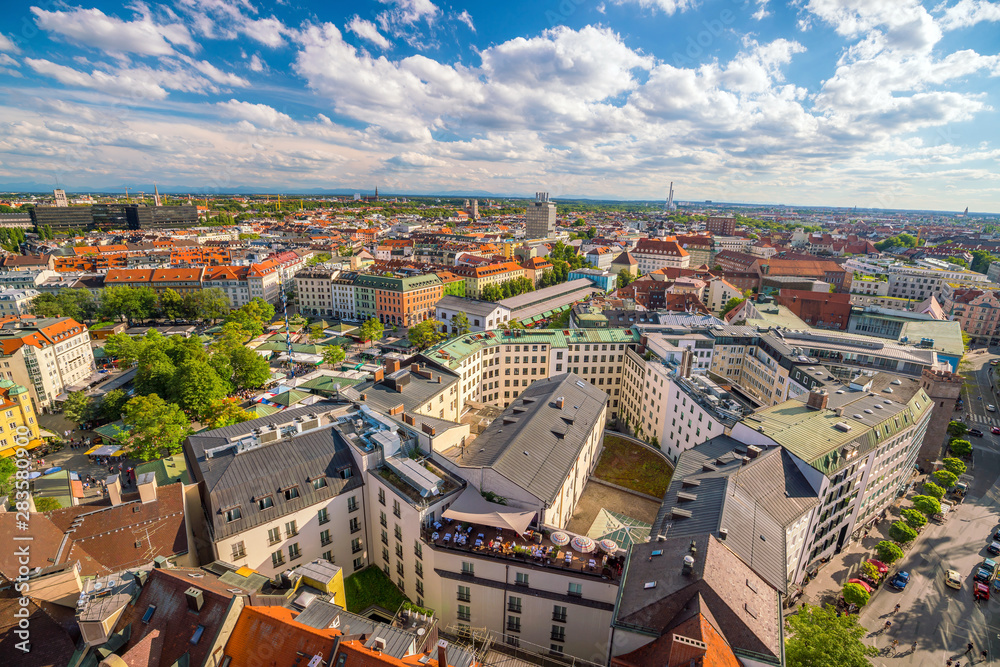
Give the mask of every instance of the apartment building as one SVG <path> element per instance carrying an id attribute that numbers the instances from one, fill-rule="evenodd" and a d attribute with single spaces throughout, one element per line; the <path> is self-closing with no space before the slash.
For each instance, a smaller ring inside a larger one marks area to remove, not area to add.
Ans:
<path id="1" fill-rule="evenodd" d="M 736 221 L 734 217 L 714 216 L 709 216 L 706 221 L 705 226 L 706 231 L 715 234 L 729 236 L 734 236 L 736 228 Z"/>
<path id="2" fill-rule="evenodd" d="M 942 300 L 944 288 L 946 286 L 986 289 L 995 288 L 986 275 L 962 269 L 947 269 L 911 266 L 900 267 L 891 267 L 888 277 L 888 296 L 922 300 L 932 296 Z"/>
<path id="3" fill-rule="evenodd" d="M 453 321 L 460 313 L 464 313 L 468 321 L 469 331 L 482 332 L 500 328 L 510 320 L 510 309 L 498 303 L 468 299 L 451 296 L 443 296 L 435 305 L 435 318 L 442 323 L 442 333 L 459 333 Z"/>
<path id="4" fill-rule="evenodd" d="M 946 290 L 947 295 L 942 304 L 943 310 L 955 321 L 959 322 L 963 331 L 972 337 L 974 342 L 986 342 L 990 344 L 1000 337 L 1000 298 L 997 291 L 967 288 Z"/>
<path id="5" fill-rule="evenodd" d="M 30 449 L 42 444 L 36 414 L 33 408 L 29 391 L 26 387 L 16 384 L 10 378 L 0 379 L 0 457 L 13 457 L 18 446 L 19 437 L 25 437 L 28 441 L 26 449 Z"/>
<path id="6" fill-rule="evenodd" d="M 105 277 L 105 286 L 124 285 L 135 288 L 142 287 L 149 287 L 159 294 L 169 289 L 173 290 L 181 294 L 194 292 L 202 289 L 205 275 L 207 271 L 205 267 L 193 267 L 189 268 L 133 269 L 109 269 Z"/>
<path id="7" fill-rule="evenodd" d="M 251 264 L 247 273 L 247 285 L 251 300 L 255 298 L 260 298 L 272 304 L 280 302 L 282 268 L 281 263 L 273 259 L 268 259 L 263 262 Z"/>
<path id="8" fill-rule="evenodd" d="M 87 379 L 95 369 L 94 358 L 87 327 L 69 318 L 44 318 L 5 324 L 0 331 L 0 372 L 8 379 L 28 388 L 35 412 L 39 412 L 52 406 L 60 395 Z"/>
<path id="9" fill-rule="evenodd" d="M 41 293 L 35 289 L 17 289 L 9 288 L 0 290 L 0 318 L 13 316 L 18 317 L 32 313 L 31 301 Z"/>
<path id="10" fill-rule="evenodd" d="M 637 349 L 640 345 L 640 334 L 630 329 L 572 329 L 568 330 L 526 330 L 492 331 L 485 334 L 470 333 L 439 344 L 418 355 L 422 363 L 457 376 L 459 406 L 475 401 L 506 408 L 534 381 L 571 371 L 609 395 L 609 417 L 614 418 L 618 414 L 624 370 L 625 349 Z"/>
<path id="11" fill-rule="evenodd" d="M 332 297 L 332 316 L 341 319 L 353 320 L 358 318 L 356 304 L 357 300 L 354 283 L 358 273 L 351 271 L 341 271 L 331 281 Z"/>
<path id="12" fill-rule="evenodd" d="M 340 271 L 329 269 L 308 269 L 295 274 L 295 281 L 297 300 L 301 312 L 306 315 L 333 316 L 334 309 L 333 288 L 333 281 Z"/>
<path id="13" fill-rule="evenodd" d="M 249 303 L 251 299 L 249 285 L 247 279 L 249 271 L 249 266 L 215 266 L 206 268 L 203 280 L 204 289 L 213 288 L 221 289 L 228 299 L 231 308 L 237 309 Z"/>
<path id="14" fill-rule="evenodd" d="M 859 295 L 879 297 L 884 297 L 889 295 L 889 283 L 887 277 L 855 276 L 852 281 L 851 290 L 851 295 Z"/>
<path id="15" fill-rule="evenodd" d="M 638 271 L 645 274 L 663 268 L 689 268 L 691 259 L 689 253 L 678 243 L 675 237 L 667 237 L 663 239 L 640 239 L 636 247 L 631 253 L 638 265 Z"/>
<path id="16" fill-rule="evenodd" d="M 433 317 L 435 304 L 442 298 L 442 282 L 434 273 L 416 276 L 406 277 L 390 277 L 371 275 L 358 275 L 354 280 L 355 294 L 357 301 L 356 309 L 360 319 L 367 319 L 369 313 L 385 324 L 399 325 L 408 327 Z"/>
<path id="17" fill-rule="evenodd" d="M 483 288 L 489 285 L 497 286 L 501 283 L 519 278 L 525 277 L 525 270 L 518 264 L 512 261 L 478 266 L 455 266 L 451 272 L 465 279 L 465 294 L 468 298 L 481 299 Z"/>

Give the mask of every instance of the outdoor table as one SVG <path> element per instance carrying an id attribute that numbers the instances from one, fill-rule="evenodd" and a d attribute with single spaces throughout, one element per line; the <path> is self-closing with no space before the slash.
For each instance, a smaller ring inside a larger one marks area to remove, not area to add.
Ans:
<path id="1" fill-rule="evenodd" d="M 445 542 L 449 542 L 451 539 L 451 533 L 446 533 L 444 539 Z"/>
<path id="2" fill-rule="evenodd" d="M 436 541 L 439 537 L 439 533 L 438 532 L 434 532 L 432 535 L 432 539 Z"/>

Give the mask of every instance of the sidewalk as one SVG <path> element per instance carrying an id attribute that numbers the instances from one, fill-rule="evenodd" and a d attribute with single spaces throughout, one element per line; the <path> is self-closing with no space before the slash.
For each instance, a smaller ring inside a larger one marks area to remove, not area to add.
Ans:
<path id="1" fill-rule="evenodd" d="M 848 544 L 819 569 L 816 577 L 802 586 L 803 593 L 794 606 L 783 611 L 783 615 L 787 616 L 804 603 L 812 605 L 835 604 L 845 583 L 859 571 L 861 563 L 870 558 L 876 558 L 875 547 L 881 540 L 889 540 L 888 531 L 893 522 L 900 518 L 900 508 L 904 498 L 898 498 L 886 508 L 886 519 L 875 523 L 870 529 L 868 537 L 862 536 Z M 912 496 L 920 494 L 919 487 L 927 477 L 923 475 L 918 475 L 912 478 L 912 485 L 905 498 L 908 501 Z M 926 531 L 921 531 L 917 538 L 905 551 L 909 553 L 918 547 Z M 873 592 L 873 598 L 878 595 L 884 584 Z M 894 572 L 890 565 L 890 573 Z"/>

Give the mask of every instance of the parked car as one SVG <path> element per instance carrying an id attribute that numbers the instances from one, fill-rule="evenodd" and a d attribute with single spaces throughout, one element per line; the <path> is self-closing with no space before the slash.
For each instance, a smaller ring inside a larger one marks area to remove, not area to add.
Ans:
<path id="1" fill-rule="evenodd" d="M 910 576 L 908 572 L 904 571 L 900 571 L 893 576 L 889 581 L 889 585 L 898 590 L 904 590 L 909 580 Z"/>
<path id="2" fill-rule="evenodd" d="M 990 589 L 988 585 L 979 582 L 975 582 L 974 587 L 974 599 L 978 600 L 982 599 L 985 600 L 989 600 L 990 594 Z"/>
<path id="3" fill-rule="evenodd" d="M 993 404 L 987 404 L 986 409 L 987 407 L 987 411 L 991 412 L 995 412 L 997 407 Z"/>
<path id="4" fill-rule="evenodd" d="M 1000 427 L 995 427 L 995 426 L 990 429 L 992 434 L 1000 434 Z"/>
<path id="5" fill-rule="evenodd" d="M 981 565 L 976 567 L 976 571 L 974 575 L 974 581 L 979 582 L 988 583 L 992 577 L 992 572 L 988 569 Z"/>
<path id="6" fill-rule="evenodd" d="M 991 366 L 997 366 L 1000 361 L 1000 360 L 994 359 L 989 362 Z"/>
<path id="7" fill-rule="evenodd" d="M 994 531 L 993 536 L 993 540 L 1000 541 L 1000 528 L 998 528 Z"/>
<path id="8" fill-rule="evenodd" d="M 888 572 L 889 568 L 886 564 L 876 559 L 869 559 L 868 562 L 875 566 L 880 574 L 884 574 Z"/>
<path id="9" fill-rule="evenodd" d="M 970 429 L 968 432 L 969 435 L 976 437 L 981 437 L 984 435 L 983 431 L 982 431 L 978 429 Z"/>
<path id="10" fill-rule="evenodd" d="M 956 589 L 961 589 L 961 576 L 957 571 L 953 570 L 946 570 L 945 575 L 945 584 L 950 587 Z"/>
<path id="11" fill-rule="evenodd" d="M 995 555 L 1000 555 L 1000 542 L 992 541 L 987 548 L 988 553 Z"/>

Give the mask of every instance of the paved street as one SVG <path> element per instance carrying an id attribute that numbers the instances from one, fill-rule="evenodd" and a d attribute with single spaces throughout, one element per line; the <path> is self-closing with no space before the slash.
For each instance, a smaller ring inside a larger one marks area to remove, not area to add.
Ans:
<path id="1" fill-rule="evenodd" d="M 884 586 L 861 613 L 861 624 L 873 631 L 867 639 L 884 653 L 872 660 L 875 665 L 945 665 L 947 659 L 958 659 L 960 665 L 977 664 L 1000 665 L 1000 598 L 978 603 L 974 601 L 971 587 L 973 568 L 987 556 L 985 548 L 990 535 L 1000 524 L 1000 497 L 995 486 L 1000 470 L 1000 436 L 991 435 L 987 427 L 1000 424 L 999 414 L 986 411 L 986 404 L 1000 402 L 990 388 L 988 361 L 997 356 L 995 348 L 991 354 L 973 354 L 968 372 L 966 410 L 954 414 L 972 427 L 986 431 L 982 438 L 970 437 L 974 447 L 973 463 L 968 472 L 974 479 L 966 500 L 944 525 L 928 524 L 915 546 L 903 559 L 901 568 L 911 573 L 911 581 L 903 593 Z M 945 569 L 954 569 L 964 577 L 962 590 L 952 590 L 943 583 Z M 884 633 L 879 632 L 887 619 L 892 621 L 891 629 Z M 889 645 L 894 638 L 900 642 L 897 652 L 893 653 Z M 966 644 L 971 641 L 975 646 L 974 652 L 965 656 Z M 978 654 L 985 648 L 990 653 L 985 661 Z M 902 606 L 898 613 L 891 613 L 897 602 Z M 913 641 L 917 642 L 916 651 L 910 649 Z"/>

